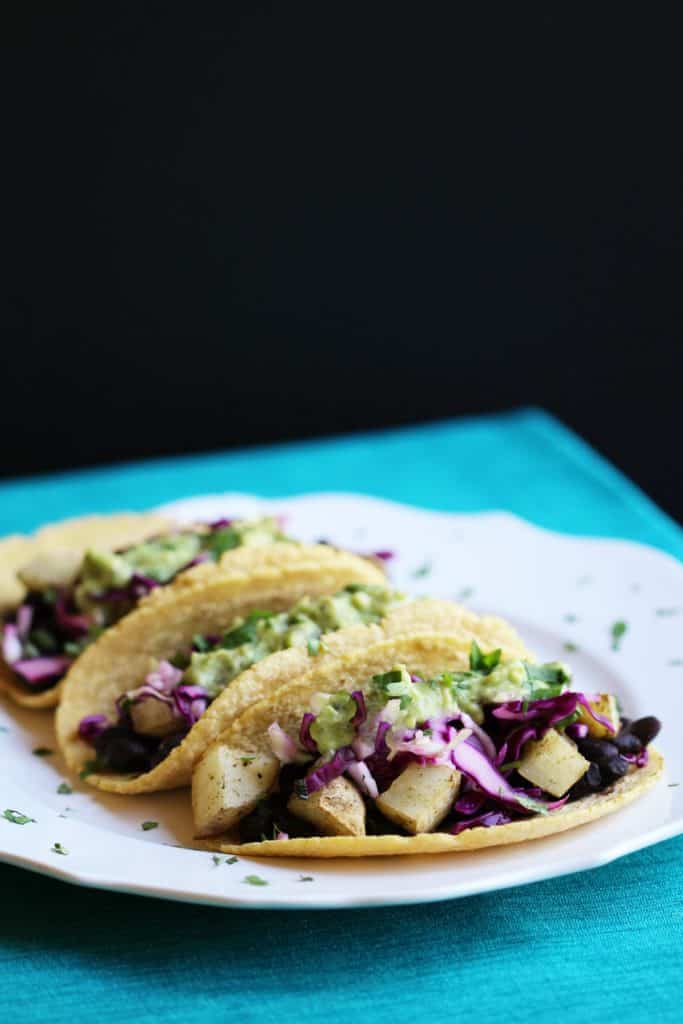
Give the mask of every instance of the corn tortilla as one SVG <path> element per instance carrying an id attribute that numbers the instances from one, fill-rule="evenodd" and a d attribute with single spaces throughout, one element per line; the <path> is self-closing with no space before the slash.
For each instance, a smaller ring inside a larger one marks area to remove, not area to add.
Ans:
<path id="1" fill-rule="evenodd" d="M 479 827 L 454 835 L 436 832 L 414 836 L 316 837 L 240 844 L 225 837 L 206 841 L 209 848 L 227 853 L 251 856 L 344 857 L 386 856 L 464 851 L 540 838 L 593 821 L 626 805 L 648 790 L 663 773 L 663 758 L 655 751 L 651 751 L 648 766 L 633 771 L 607 790 L 575 801 L 549 814 L 490 828 Z M 396 663 L 405 663 L 411 672 L 427 676 L 446 670 L 465 670 L 468 666 L 470 640 L 465 635 L 432 635 L 400 636 L 320 664 L 290 685 L 280 688 L 271 698 L 252 705 L 214 741 L 247 755 L 271 752 L 267 728 L 275 720 L 289 735 L 297 735 L 302 715 L 314 693 L 356 689 L 373 676 L 391 669 Z M 520 656 L 520 651 L 503 647 L 503 660 Z M 485 647 L 502 646 L 496 642 Z"/>
<path id="2" fill-rule="evenodd" d="M 90 516 L 71 519 L 43 527 L 31 536 L 12 536 L 0 541 L 0 613 L 11 611 L 19 605 L 27 590 L 16 575 L 17 571 L 44 553 L 67 553 L 79 559 L 90 546 L 111 550 L 131 546 L 172 528 L 176 525 L 166 518 L 153 514 L 122 513 L 109 516 Z M 4 692 L 16 703 L 27 708 L 40 709 L 55 707 L 59 703 L 62 681 L 47 690 L 35 693 L 17 681 L 15 674 L 0 656 L 0 693 Z"/>
<path id="3" fill-rule="evenodd" d="M 152 591 L 135 610 L 103 634 L 91 647 L 87 648 L 65 677 L 61 704 L 56 719 L 57 739 L 70 769 L 80 771 L 93 756 L 92 748 L 78 737 L 78 725 L 83 716 L 102 713 L 116 720 L 115 699 L 126 691 L 138 686 L 161 659 L 172 657 L 178 649 L 190 644 L 195 633 L 221 633 L 236 618 L 256 609 L 285 610 L 302 597 L 332 594 L 350 583 L 386 584 L 383 572 L 366 559 L 325 545 L 306 545 L 278 542 L 262 547 L 247 546 L 228 551 L 218 563 L 203 563 L 183 574 L 174 584 Z M 189 785 L 193 763 L 227 722 L 222 710 L 224 703 L 229 717 L 234 700 L 228 687 L 193 727 L 181 745 L 151 771 L 134 777 L 124 775 L 90 774 L 86 781 L 106 791 L 132 794 Z M 261 670 L 255 686 L 271 688 L 281 681 L 277 673 L 272 678 L 267 667 Z M 298 665 L 298 650 L 282 652 Z"/>

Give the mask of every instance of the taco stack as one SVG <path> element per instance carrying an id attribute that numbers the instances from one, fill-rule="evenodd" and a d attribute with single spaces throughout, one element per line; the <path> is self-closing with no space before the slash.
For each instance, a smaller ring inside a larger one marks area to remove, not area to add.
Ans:
<path id="1" fill-rule="evenodd" d="M 561 662 L 539 664 L 503 640 L 499 646 L 453 632 L 400 635 L 319 663 L 234 719 L 198 761 L 191 783 L 196 833 L 222 852 L 267 856 L 346 857 L 449 852 L 518 842 L 563 831 L 611 813 L 644 793 L 661 775 L 664 761 L 649 745 L 658 732 L 659 722 L 651 716 L 634 722 L 622 717 L 612 694 L 584 694 Z"/>

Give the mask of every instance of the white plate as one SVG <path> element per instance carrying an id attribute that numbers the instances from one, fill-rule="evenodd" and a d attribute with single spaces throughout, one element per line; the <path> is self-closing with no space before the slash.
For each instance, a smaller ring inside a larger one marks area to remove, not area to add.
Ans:
<path id="1" fill-rule="evenodd" d="M 0 859 L 84 885 L 224 906 L 287 908 L 316 908 L 398 904 L 445 899 L 522 884 L 597 866 L 683 831 L 682 747 L 683 672 L 683 566 L 661 552 L 630 542 L 570 537 L 542 530 L 508 514 L 454 515 L 430 512 L 361 496 L 322 494 L 276 501 L 233 495 L 194 498 L 163 509 L 187 520 L 267 513 L 286 514 L 288 530 L 305 540 L 325 538 L 360 551 L 393 548 L 392 578 L 403 590 L 465 600 L 477 610 L 502 614 L 513 622 L 539 656 L 569 660 L 584 691 L 611 690 L 619 694 L 629 715 L 656 714 L 666 725 L 657 744 L 667 759 L 667 778 L 641 801 L 603 820 L 557 836 L 512 847 L 463 854 L 354 861 L 229 861 L 193 847 L 187 791 L 126 798 L 97 793 L 79 780 L 68 777 L 59 755 L 34 756 L 34 747 L 55 747 L 50 714 L 21 712 L 4 702 L 0 707 Z M 20 826 L 2 818 L 4 808 L 17 810 L 36 821 Z M 615 651 L 610 629 L 619 620 L 629 627 Z M 71 794 L 57 793 L 64 781 L 74 789 Z M 245 878 L 256 875 L 267 885 L 250 884 Z M 144 821 L 158 821 L 158 827 L 142 831 Z M 577 645 L 577 651 L 565 652 L 566 643 Z M 69 853 L 54 852 L 56 842 Z"/>

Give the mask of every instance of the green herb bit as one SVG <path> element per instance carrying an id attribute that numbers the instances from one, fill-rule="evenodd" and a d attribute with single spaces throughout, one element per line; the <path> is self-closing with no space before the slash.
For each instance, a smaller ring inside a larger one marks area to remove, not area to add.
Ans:
<path id="1" fill-rule="evenodd" d="M 53 853 L 66 856 L 69 852 L 61 843 L 55 842 L 52 847 L 51 850 Z"/>
<path id="2" fill-rule="evenodd" d="M 667 663 L 671 666 L 682 666 L 683 664 L 683 658 L 673 658 L 675 659 L 672 659 Z"/>
<path id="3" fill-rule="evenodd" d="M 314 881 L 314 877 L 309 875 L 300 875 L 299 877 L 299 881 L 302 882 L 312 882 Z"/>
<path id="4" fill-rule="evenodd" d="M 237 863 L 239 858 L 236 856 L 231 856 L 227 858 L 226 863 L 228 865 L 232 865 L 236 863 Z"/>
<path id="5" fill-rule="evenodd" d="M 496 668 L 500 661 L 502 653 L 500 648 L 484 654 L 480 648 L 476 640 L 473 639 L 471 643 L 470 656 L 470 670 L 476 672 L 480 672 L 484 674 L 489 674 L 492 670 Z"/>
<path id="6" fill-rule="evenodd" d="M 0 725 L 0 733 L 5 733 L 9 732 L 8 726 Z"/>
<path id="7" fill-rule="evenodd" d="M 465 601 L 472 597 L 475 591 L 475 588 L 471 586 L 466 586 L 459 591 L 457 595 L 457 600 L 461 601 Z"/>
<path id="8" fill-rule="evenodd" d="M 568 623 L 575 623 L 578 621 L 578 617 L 573 613 L 567 613 L 564 617 L 564 621 Z"/>
<path id="9" fill-rule="evenodd" d="M 144 831 L 148 831 L 157 828 L 159 824 L 157 821 L 153 821 L 144 821 L 141 825 L 141 829 Z"/>
<path id="10" fill-rule="evenodd" d="M 253 762 L 256 758 L 256 755 L 246 755 L 241 758 L 241 762 L 242 766 L 247 766 Z"/>
<path id="11" fill-rule="evenodd" d="M 215 866 L 219 866 L 221 864 L 222 860 L 221 856 L 217 855 L 218 854 L 213 854 L 212 856 L 212 860 Z"/>
<path id="12" fill-rule="evenodd" d="M 430 575 L 432 571 L 433 566 L 431 561 L 427 561 L 413 571 L 412 574 L 413 578 L 424 578 Z"/>
<path id="13" fill-rule="evenodd" d="M 510 770 L 517 769 L 520 764 L 521 764 L 521 760 L 514 761 L 508 762 L 500 766 L 499 770 L 501 773 Z"/>
<path id="14" fill-rule="evenodd" d="M 202 634 L 193 634 L 192 641 L 193 646 L 198 652 L 204 653 L 210 650 L 211 645 Z"/>
<path id="15" fill-rule="evenodd" d="M 615 622 L 611 627 L 612 649 L 616 651 L 620 649 L 621 640 L 627 631 L 628 627 L 626 622 L 620 620 Z"/>
<path id="16" fill-rule="evenodd" d="M 50 748 L 46 747 L 38 747 L 34 748 L 32 752 L 34 756 L 41 757 L 45 757 L 50 756 L 54 754 L 54 750 Z"/>
<path id="17" fill-rule="evenodd" d="M 656 615 L 659 617 L 672 617 L 680 614 L 681 609 L 677 607 L 669 607 L 667 608 L 662 608 L 656 609 Z"/>
<path id="18" fill-rule="evenodd" d="M 2 816 L 8 821 L 14 824 L 21 825 L 25 825 L 29 823 L 34 823 L 37 821 L 19 811 L 10 809 L 5 809 Z"/>
<path id="19" fill-rule="evenodd" d="M 267 886 L 269 883 L 258 875 L 247 875 L 243 880 L 243 884 L 248 884 L 254 886 Z"/>
<path id="20" fill-rule="evenodd" d="M 579 646 L 575 643 L 571 641 L 566 641 L 563 645 L 565 651 L 569 653 L 573 653 L 579 651 Z"/>
<path id="21" fill-rule="evenodd" d="M 94 759 L 86 762 L 83 769 L 79 772 L 79 777 L 81 780 L 85 780 L 92 774 L 99 770 L 99 765 L 96 759 Z"/>
<path id="22" fill-rule="evenodd" d="M 318 655 L 320 651 L 320 638 L 311 638 L 308 642 L 307 647 L 309 655 L 313 657 Z"/>
<path id="23" fill-rule="evenodd" d="M 73 791 L 72 787 L 66 782 L 61 782 L 57 789 L 57 793 L 61 795 L 72 795 Z"/>
<path id="24" fill-rule="evenodd" d="M 678 782 L 668 783 L 668 788 L 676 788 L 680 786 L 680 783 Z"/>

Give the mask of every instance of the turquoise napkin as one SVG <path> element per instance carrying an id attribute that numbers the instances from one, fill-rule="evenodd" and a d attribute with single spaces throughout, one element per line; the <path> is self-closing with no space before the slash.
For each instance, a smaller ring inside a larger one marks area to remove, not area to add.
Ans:
<path id="1" fill-rule="evenodd" d="M 683 917 L 683 838 L 671 840 L 599 870 L 503 892 L 425 906 L 354 911 L 299 913 L 229 911 L 81 889 L 7 866 L 0 867 L 0 977 L 4 1021 L 71 1024 L 75 1021 L 199 1024 L 235 1019 L 241 1024 L 300 1019 L 309 1024 L 345 1019 L 389 1022 L 437 1019 L 526 1022 L 604 1022 L 646 1016 L 662 1024 L 681 1020 L 681 944 Z M 636 539 L 683 557 L 683 532 L 640 491 L 566 428 L 540 410 L 526 410 L 501 416 L 437 423 L 394 431 L 230 453 L 176 458 L 0 484 L 0 533 L 29 530 L 44 521 L 94 511 L 142 508 L 192 494 L 238 490 L 276 497 L 323 489 L 357 491 L 444 510 L 508 509 L 538 524 L 565 531 Z"/>

